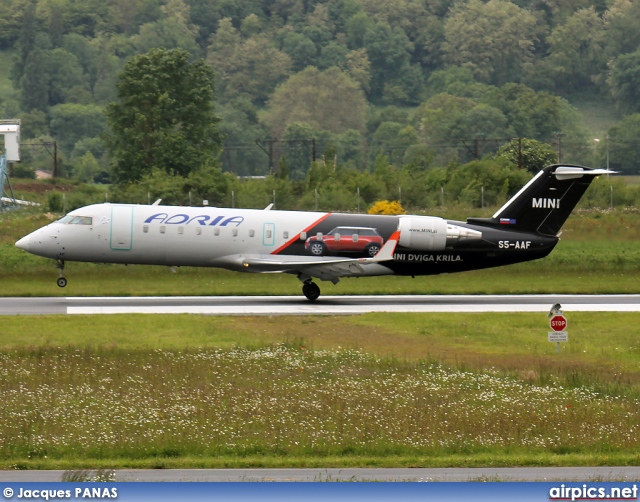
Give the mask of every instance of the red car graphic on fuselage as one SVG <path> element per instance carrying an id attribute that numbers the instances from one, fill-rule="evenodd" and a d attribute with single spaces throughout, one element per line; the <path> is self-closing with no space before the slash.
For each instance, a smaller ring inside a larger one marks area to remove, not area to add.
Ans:
<path id="1" fill-rule="evenodd" d="M 320 233 L 314 236 L 308 238 L 305 242 L 305 249 L 311 254 L 315 256 L 322 256 L 326 254 L 341 253 L 357 253 L 364 254 L 371 257 L 375 256 L 385 242 L 375 228 L 367 227 L 353 227 L 341 226 L 335 228 L 328 233 L 324 235 Z"/>

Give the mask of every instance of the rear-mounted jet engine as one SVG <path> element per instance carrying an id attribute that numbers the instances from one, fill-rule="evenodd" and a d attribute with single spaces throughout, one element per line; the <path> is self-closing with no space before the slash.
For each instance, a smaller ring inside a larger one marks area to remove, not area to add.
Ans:
<path id="1" fill-rule="evenodd" d="M 438 217 L 416 216 L 401 217 L 399 222 L 398 229 L 400 233 L 398 244 L 403 247 L 423 251 L 441 251 L 449 248 L 453 248 L 459 243 L 465 241 L 482 239 L 482 233 L 478 231 L 463 227 L 447 223 L 447 221 Z"/>

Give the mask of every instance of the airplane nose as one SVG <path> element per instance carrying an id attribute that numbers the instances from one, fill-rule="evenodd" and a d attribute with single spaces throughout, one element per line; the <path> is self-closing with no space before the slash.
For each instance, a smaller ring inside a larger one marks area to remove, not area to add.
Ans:
<path id="1" fill-rule="evenodd" d="M 18 248 L 28 252 L 30 250 L 31 242 L 31 235 L 27 235 L 16 242 L 15 245 Z"/>
<path id="2" fill-rule="evenodd" d="M 59 233 L 55 228 L 48 226 L 35 231 L 19 240 L 15 244 L 16 247 L 35 255 L 50 258 L 60 258 L 60 254 L 65 250 L 60 246 Z"/>

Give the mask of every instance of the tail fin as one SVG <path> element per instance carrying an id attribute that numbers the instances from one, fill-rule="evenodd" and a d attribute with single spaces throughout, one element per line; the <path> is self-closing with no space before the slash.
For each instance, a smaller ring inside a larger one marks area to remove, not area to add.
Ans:
<path id="1" fill-rule="evenodd" d="M 593 169 L 575 165 L 552 165 L 543 169 L 533 178 L 512 198 L 490 218 L 469 218 L 468 223 L 486 226 L 508 226 L 510 229 L 556 236 L 566 220 L 596 175 L 615 173 L 604 169 Z"/>

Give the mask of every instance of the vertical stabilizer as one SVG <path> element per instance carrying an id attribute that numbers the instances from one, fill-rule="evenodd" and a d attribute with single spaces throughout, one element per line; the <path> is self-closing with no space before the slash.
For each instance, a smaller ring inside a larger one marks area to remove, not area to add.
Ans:
<path id="1" fill-rule="evenodd" d="M 594 169 L 573 165 L 552 165 L 543 169 L 535 176 L 514 196 L 490 218 L 469 218 L 468 223 L 478 224 L 488 226 L 498 226 L 520 231 L 556 236 L 566 220 L 595 177 L 602 174 L 615 173 L 604 169 Z"/>

